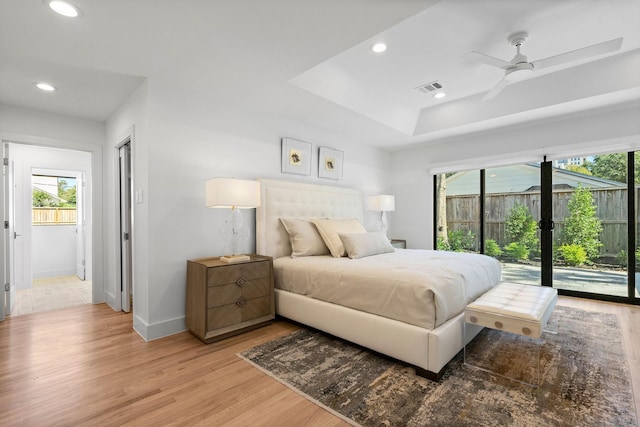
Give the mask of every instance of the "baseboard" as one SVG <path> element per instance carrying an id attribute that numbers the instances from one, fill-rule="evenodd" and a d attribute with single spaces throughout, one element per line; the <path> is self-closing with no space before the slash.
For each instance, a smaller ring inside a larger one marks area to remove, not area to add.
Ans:
<path id="1" fill-rule="evenodd" d="M 185 321 L 185 317 L 176 318 L 153 324 L 148 324 L 134 313 L 133 328 L 146 341 L 150 341 L 183 332 L 187 330 Z"/>
<path id="2" fill-rule="evenodd" d="M 72 275 L 76 275 L 76 271 L 75 266 L 74 268 L 61 270 L 54 270 L 35 272 L 32 273 L 32 279 L 38 279 L 54 277 L 68 276 Z"/>

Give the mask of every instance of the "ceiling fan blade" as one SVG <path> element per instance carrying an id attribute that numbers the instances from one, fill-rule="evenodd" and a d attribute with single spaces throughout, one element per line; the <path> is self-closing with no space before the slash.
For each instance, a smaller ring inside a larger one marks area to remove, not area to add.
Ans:
<path id="1" fill-rule="evenodd" d="M 620 49 L 623 39 L 624 38 L 618 38 L 612 40 L 571 51 L 532 62 L 534 70 L 559 65 L 570 62 L 575 61 L 602 54 L 615 51 Z"/>
<path id="2" fill-rule="evenodd" d="M 508 81 L 504 77 L 495 87 L 485 94 L 485 95 L 482 99 L 482 101 L 484 101 L 492 99 L 496 96 L 508 85 Z"/>
<path id="3" fill-rule="evenodd" d="M 490 56 L 476 51 L 473 51 L 463 55 L 463 58 L 473 61 L 496 67 L 504 69 L 513 65 L 511 62 L 505 61 L 501 59 Z"/>

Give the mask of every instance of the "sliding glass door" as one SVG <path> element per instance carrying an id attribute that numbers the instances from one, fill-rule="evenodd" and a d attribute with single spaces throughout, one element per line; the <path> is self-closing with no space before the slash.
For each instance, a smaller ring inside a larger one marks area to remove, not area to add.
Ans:
<path id="1" fill-rule="evenodd" d="M 436 249 L 443 250 L 469 252 L 481 252 L 481 237 L 480 216 L 481 210 L 480 201 L 480 171 L 465 171 L 459 173 L 438 175 L 435 180 L 436 206 L 436 223 L 434 224 L 436 232 Z"/>
<path id="2" fill-rule="evenodd" d="M 640 215 L 637 181 L 640 169 L 635 153 L 611 153 L 479 170 L 444 174 L 445 181 L 434 181 L 436 211 L 434 225 L 439 231 L 436 249 L 480 252 L 498 259 L 503 267 L 503 280 L 520 282 L 535 286 L 554 286 L 562 294 L 633 303 L 640 295 L 636 287 L 636 263 L 640 256 L 640 238 L 637 225 Z M 442 239 L 444 229 L 448 239 Z"/>
<path id="3" fill-rule="evenodd" d="M 553 219 L 555 226 L 553 233 L 553 287 L 571 292 L 626 297 L 628 293 L 628 224 L 627 153 L 612 153 L 586 157 L 578 157 L 555 160 L 552 176 L 553 187 L 552 192 Z"/>
<path id="4" fill-rule="evenodd" d="M 484 174 L 484 224 L 485 236 L 484 253 L 501 260 L 503 272 L 503 280 L 539 286 L 541 282 L 540 273 L 540 243 L 537 223 L 540 216 L 540 165 L 531 163 L 487 169 Z"/>

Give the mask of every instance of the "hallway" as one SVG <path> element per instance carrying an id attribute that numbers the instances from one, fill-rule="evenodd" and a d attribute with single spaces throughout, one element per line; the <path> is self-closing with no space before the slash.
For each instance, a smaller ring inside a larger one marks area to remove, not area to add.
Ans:
<path id="1" fill-rule="evenodd" d="M 42 278 L 33 280 L 31 289 L 17 290 L 17 302 L 11 316 L 54 310 L 84 304 L 90 304 L 92 300 L 92 281 L 83 281 L 73 274 L 68 276 Z"/>

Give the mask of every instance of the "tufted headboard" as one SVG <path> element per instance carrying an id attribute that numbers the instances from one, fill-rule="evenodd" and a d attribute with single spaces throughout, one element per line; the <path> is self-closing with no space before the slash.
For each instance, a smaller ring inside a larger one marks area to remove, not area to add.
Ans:
<path id="1" fill-rule="evenodd" d="M 361 222 L 363 218 L 363 194 L 355 189 L 297 182 L 266 179 L 259 179 L 261 188 L 261 205 L 256 212 L 256 250 L 258 254 L 270 256 L 274 258 L 290 255 L 291 249 L 288 236 L 279 218 L 305 219 L 312 218 L 358 218 Z"/>

